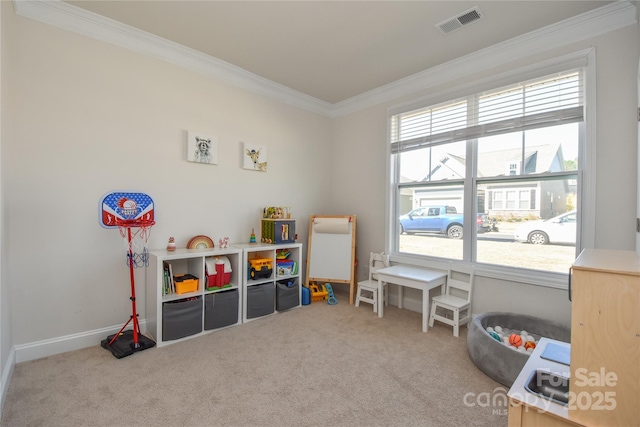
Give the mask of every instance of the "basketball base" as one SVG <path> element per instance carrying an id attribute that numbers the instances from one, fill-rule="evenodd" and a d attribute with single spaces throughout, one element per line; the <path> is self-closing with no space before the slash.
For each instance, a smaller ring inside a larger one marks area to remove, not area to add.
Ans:
<path id="1" fill-rule="evenodd" d="M 134 347 L 133 330 L 127 330 L 120 333 L 116 340 L 110 345 L 108 344 L 116 334 L 110 335 L 106 339 L 101 341 L 101 346 L 105 349 L 110 350 L 114 357 L 119 359 L 131 355 L 135 352 L 141 351 L 155 346 L 155 342 L 139 333 L 138 336 L 138 347 Z"/>

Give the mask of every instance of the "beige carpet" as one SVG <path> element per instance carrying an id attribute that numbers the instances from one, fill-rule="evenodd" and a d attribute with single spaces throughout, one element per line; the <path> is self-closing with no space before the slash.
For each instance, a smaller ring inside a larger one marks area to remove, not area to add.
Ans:
<path id="1" fill-rule="evenodd" d="M 426 334 L 421 332 L 421 314 L 389 306 L 380 320 L 366 303 L 357 308 L 348 304 L 348 294 L 336 292 L 339 304 L 333 306 L 319 302 L 161 348 L 152 348 L 118 360 L 99 346 L 18 364 L 15 369 L 2 415 L 1 426 L 390 426 L 507 426 L 506 390 L 477 369 L 469 359 L 466 348 L 466 328 L 461 328 L 461 337 L 453 337 L 451 327 L 439 323 Z"/>

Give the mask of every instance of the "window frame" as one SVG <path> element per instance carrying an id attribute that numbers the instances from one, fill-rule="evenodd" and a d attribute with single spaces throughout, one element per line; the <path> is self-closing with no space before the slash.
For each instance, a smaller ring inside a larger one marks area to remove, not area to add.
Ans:
<path id="1" fill-rule="evenodd" d="M 391 148 L 392 129 L 391 124 L 392 116 L 489 90 L 571 69 L 582 68 L 584 80 L 584 119 L 579 126 L 580 138 L 583 142 L 579 149 L 578 155 L 579 171 L 566 171 L 578 176 L 578 227 L 576 239 L 576 257 L 583 248 L 593 248 L 595 240 L 595 184 L 596 180 L 595 151 L 596 119 L 595 115 L 596 95 L 596 81 L 595 52 L 594 48 L 580 51 L 512 70 L 459 87 L 453 87 L 439 93 L 389 108 L 387 112 L 387 183 L 385 205 L 385 248 L 393 261 L 435 268 L 446 268 L 449 259 L 431 257 L 423 255 L 400 253 L 396 237 L 399 232 L 398 217 L 399 202 L 398 204 L 400 178 L 398 165 L 394 163 Z M 567 289 L 568 273 L 560 273 L 479 263 L 473 260 L 478 276 L 561 289 Z M 470 193 L 465 190 L 464 211 L 472 212 L 472 218 L 477 214 L 477 184 L 486 180 L 495 181 L 496 177 L 487 179 L 475 177 L 475 162 L 469 162 L 466 177 L 462 180 L 465 186 L 472 186 Z M 477 233 L 471 228 L 476 224 L 465 221 L 464 237 L 463 246 L 463 262 L 469 263 L 477 243 Z M 466 151 L 467 158 L 476 159 L 477 144 L 468 141 Z M 508 180 L 513 178 L 506 176 L 497 178 Z M 506 194 L 503 194 L 503 202 L 506 203 Z M 474 197 L 466 197 L 467 193 Z"/>

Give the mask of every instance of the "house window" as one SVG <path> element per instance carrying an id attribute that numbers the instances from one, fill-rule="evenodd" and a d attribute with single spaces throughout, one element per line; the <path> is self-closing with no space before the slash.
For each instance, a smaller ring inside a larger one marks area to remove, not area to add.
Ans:
<path id="1" fill-rule="evenodd" d="M 491 265 L 501 268 L 513 268 L 566 273 L 576 256 L 580 234 L 578 207 L 582 167 L 578 154 L 584 144 L 584 69 L 580 68 L 474 94 L 442 103 L 390 114 L 391 226 L 389 239 L 394 255 L 457 260 Z M 439 206 L 455 207 L 455 212 L 427 219 L 411 214 L 414 209 L 422 207 L 430 210 Z M 450 232 L 461 227 L 463 232 Z"/>

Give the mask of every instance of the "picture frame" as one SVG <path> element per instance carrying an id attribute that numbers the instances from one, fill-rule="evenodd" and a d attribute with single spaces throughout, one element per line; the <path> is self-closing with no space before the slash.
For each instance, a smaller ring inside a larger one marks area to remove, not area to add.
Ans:
<path id="1" fill-rule="evenodd" d="M 242 142 L 242 155 L 243 161 L 242 166 L 244 169 L 262 172 L 267 172 L 267 155 L 268 151 L 266 146 Z"/>
<path id="2" fill-rule="evenodd" d="M 198 163 L 211 164 L 218 164 L 218 144 L 217 137 L 205 134 L 201 132 L 189 131 L 187 134 L 187 161 Z"/>

